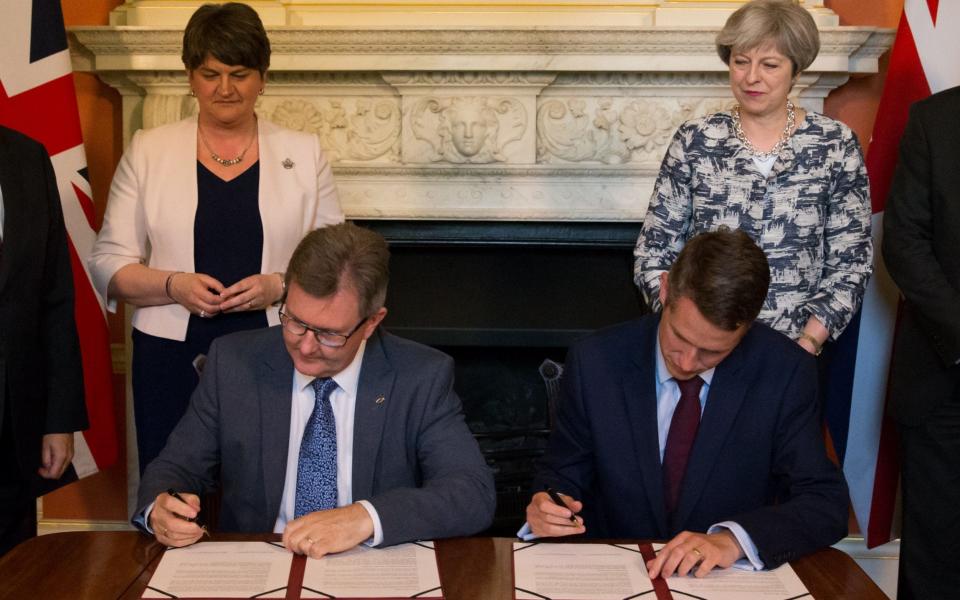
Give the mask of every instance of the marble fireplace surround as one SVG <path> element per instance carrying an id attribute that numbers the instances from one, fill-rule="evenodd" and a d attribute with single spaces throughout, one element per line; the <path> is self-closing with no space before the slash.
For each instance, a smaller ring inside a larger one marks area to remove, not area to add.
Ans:
<path id="1" fill-rule="evenodd" d="M 660 161 L 676 127 L 684 120 L 733 105 L 725 67 L 715 54 L 714 39 L 720 25 L 677 25 L 675 17 L 669 26 L 513 26 L 501 23 L 482 26 L 367 27 L 267 26 L 273 49 L 268 85 L 256 108 L 261 116 L 287 127 L 317 134 L 332 162 L 343 208 L 349 219 L 388 219 L 633 222 L 642 220 Z M 93 72 L 122 93 L 125 142 L 135 129 L 169 123 L 196 112 L 179 59 L 181 28 L 142 26 L 73 27 L 69 34 L 75 69 Z M 825 96 L 852 76 L 877 72 L 878 57 L 892 44 L 893 30 L 822 25 L 822 51 L 813 66 L 801 76 L 792 93 L 806 109 L 822 111 Z M 831 22 L 820 13 L 818 23 Z"/>

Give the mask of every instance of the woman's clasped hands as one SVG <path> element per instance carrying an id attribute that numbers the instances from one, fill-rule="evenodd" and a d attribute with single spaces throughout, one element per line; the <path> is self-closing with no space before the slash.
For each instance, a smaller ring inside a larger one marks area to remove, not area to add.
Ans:
<path id="1" fill-rule="evenodd" d="M 212 276 L 202 273 L 191 273 L 181 272 L 170 274 L 167 287 L 170 298 L 194 314 L 204 317 L 210 317 L 221 313 L 227 313 L 256 310 L 262 310 L 278 301 L 282 297 L 283 289 L 282 276 L 278 274 L 257 274 L 246 277 L 228 287 Z"/>
<path id="2" fill-rule="evenodd" d="M 262 310 L 280 301 L 283 294 L 283 284 L 282 275 L 275 273 L 269 274 L 257 274 L 246 277 L 235 283 L 221 292 L 220 310 L 226 313 L 253 310 Z"/>

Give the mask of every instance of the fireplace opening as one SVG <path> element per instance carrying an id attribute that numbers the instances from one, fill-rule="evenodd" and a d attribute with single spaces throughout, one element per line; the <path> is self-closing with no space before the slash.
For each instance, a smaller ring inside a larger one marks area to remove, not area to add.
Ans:
<path id="1" fill-rule="evenodd" d="M 577 339 L 597 329 L 634 318 L 645 312 L 643 302 L 632 282 L 632 251 L 640 226 L 636 223 L 603 223 L 364 221 L 357 223 L 381 232 L 391 245 L 391 278 L 384 327 L 393 333 L 438 348 L 455 358 L 455 389 L 463 403 L 467 421 L 495 475 L 498 505 L 494 523 L 486 535 L 512 536 L 523 522 L 536 460 L 543 453 L 552 423 L 552 408 L 567 347 Z"/>

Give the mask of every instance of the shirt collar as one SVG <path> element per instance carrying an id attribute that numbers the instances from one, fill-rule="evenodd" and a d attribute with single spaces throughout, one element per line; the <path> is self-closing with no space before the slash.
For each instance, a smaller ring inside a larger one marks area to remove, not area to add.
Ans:
<path id="1" fill-rule="evenodd" d="M 655 353 L 656 359 L 657 379 L 658 385 L 663 385 L 674 377 L 669 373 L 663 357 L 659 339 L 659 330 L 656 335 L 656 351 Z M 700 373 L 699 376 L 709 388 L 715 372 L 716 366 Z"/>
<path id="2" fill-rule="evenodd" d="M 340 372 L 332 376 L 337 385 L 351 397 L 356 398 L 359 381 L 359 377 L 365 350 L 366 340 L 363 340 L 360 345 L 354 358 L 348 366 Z M 295 389 L 302 392 L 311 385 L 316 378 L 302 373 L 295 369 L 294 378 Z"/>

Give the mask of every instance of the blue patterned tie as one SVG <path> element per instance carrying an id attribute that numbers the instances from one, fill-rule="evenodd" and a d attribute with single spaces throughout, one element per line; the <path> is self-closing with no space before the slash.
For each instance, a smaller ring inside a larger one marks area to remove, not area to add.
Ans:
<path id="1" fill-rule="evenodd" d="M 295 519 L 311 512 L 336 508 L 338 499 L 337 484 L 337 448 L 336 427 L 331 404 L 329 399 L 332 392 L 337 386 L 336 382 L 330 378 L 317 378 L 312 383 L 316 399 L 313 411 L 305 427 L 299 454 L 295 507 Z"/>

